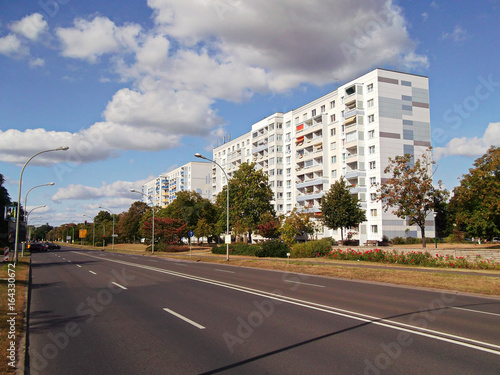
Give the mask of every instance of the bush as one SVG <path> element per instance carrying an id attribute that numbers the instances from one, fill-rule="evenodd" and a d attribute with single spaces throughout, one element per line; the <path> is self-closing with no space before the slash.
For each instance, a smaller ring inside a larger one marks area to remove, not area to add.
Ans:
<path id="1" fill-rule="evenodd" d="M 291 256 L 293 258 L 307 258 L 320 257 L 324 256 L 330 252 L 332 246 L 330 240 L 326 239 L 310 241 L 304 243 L 296 244 L 292 247 Z"/>
<path id="2" fill-rule="evenodd" d="M 275 257 L 286 258 L 287 254 L 290 250 L 289 246 L 286 244 L 276 240 L 272 241 L 269 241 L 262 244 L 260 250 L 257 251 L 255 255 L 258 257 Z"/>
<path id="3" fill-rule="evenodd" d="M 260 245 L 254 245 L 243 243 L 233 243 L 229 245 L 229 253 L 233 255 L 244 255 L 255 256 L 256 252 L 260 250 Z M 217 254 L 226 254 L 227 244 L 222 244 L 217 246 L 212 249 L 212 253 Z"/>
<path id="4" fill-rule="evenodd" d="M 155 244 L 155 249 L 154 247 L 155 252 L 173 252 L 171 253 L 180 252 L 184 252 L 189 250 L 189 247 L 185 245 L 172 245 L 165 243 L 157 243 L 159 244 Z M 152 247 L 151 245 L 147 247 L 145 251 L 147 252 L 151 252 L 152 251 Z"/>

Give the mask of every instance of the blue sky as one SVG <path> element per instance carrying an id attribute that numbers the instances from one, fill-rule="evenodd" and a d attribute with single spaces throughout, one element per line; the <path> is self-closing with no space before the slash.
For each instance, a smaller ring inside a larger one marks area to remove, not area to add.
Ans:
<path id="1" fill-rule="evenodd" d="M 24 162 L 38 151 L 68 145 L 70 151 L 45 153 L 34 159 L 24 171 L 22 198 L 31 187 L 51 182 L 56 185 L 34 189 L 28 196 L 28 209 L 43 205 L 48 206 L 31 213 L 32 223 L 57 225 L 69 222 L 83 222 L 83 215 L 95 216 L 101 205 L 116 213 L 126 210 L 139 196 L 129 192 L 131 188 L 140 189 L 143 182 L 168 170 L 193 160 L 196 151 L 208 154 L 219 138 L 228 133 L 235 137 L 247 132 L 251 124 L 275 112 L 286 112 L 335 89 L 338 85 L 378 67 L 403 71 L 428 76 L 430 81 L 432 140 L 438 167 L 435 177 L 451 189 L 458 184 L 458 180 L 491 145 L 500 145 L 500 49 L 500 0 L 461 1 L 312 0 L 308 1 L 176 0 L 123 1 L 27 0 L 22 2 L 2 1 L 0 7 L 0 170 L 12 199 L 17 200 L 19 175 Z"/>

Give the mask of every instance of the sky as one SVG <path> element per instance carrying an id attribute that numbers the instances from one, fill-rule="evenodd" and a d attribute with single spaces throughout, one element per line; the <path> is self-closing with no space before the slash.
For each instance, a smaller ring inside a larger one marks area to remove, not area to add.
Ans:
<path id="1" fill-rule="evenodd" d="M 340 85 L 378 67 L 429 76 L 432 141 L 436 163 L 435 181 L 442 180 L 446 189 L 453 189 L 479 156 L 485 153 L 491 145 L 500 145 L 500 0 L 457 1 L 389 0 L 152 0 L 119 1 L 115 0 L 32 0 L 16 1 L 0 0 L 0 171 L 12 200 L 17 201 L 20 172 L 25 162 L 39 151 L 69 146 L 69 150 L 43 153 L 31 160 L 23 172 L 21 203 L 30 188 L 54 182 L 54 186 L 43 186 L 28 193 L 27 210 L 45 205 L 30 214 L 30 225 L 78 223 L 96 215 L 103 207 L 116 214 L 127 210 L 141 195 L 129 192 L 160 174 L 194 160 L 197 152 L 210 156 L 212 148 L 228 133 L 234 138 L 249 131 L 252 124 L 273 113 L 290 111 L 336 89 Z"/>

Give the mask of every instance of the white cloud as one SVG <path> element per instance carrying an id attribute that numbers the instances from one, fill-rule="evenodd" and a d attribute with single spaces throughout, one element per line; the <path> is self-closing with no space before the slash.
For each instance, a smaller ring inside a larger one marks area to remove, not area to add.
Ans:
<path id="1" fill-rule="evenodd" d="M 485 154 L 491 146 L 500 146 L 500 122 L 496 123 L 490 123 L 485 131 L 484 135 L 480 138 L 476 137 L 469 138 L 465 137 L 459 138 L 454 138 L 448 142 L 448 144 L 444 147 L 438 147 L 433 150 L 433 156 L 436 161 L 448 156 L 455 156 L 476 157 Z"/>
<path id="2" fill-rule="evenodd" d="M 7 36 L 0 38 L 0 54 L 13 57 L 21 57 L 25 56 L 29 54 L 29 50 L 16 35 L 12 34 L 8 34 Z"/>
<path id="3" fill-rule="evenodd" d="M 56 33 L 61 43 L 62 51 L 62 55 L 70 58 L 85 59 L 92 63 L 96 62 L 98 57 L 104 54 L 115 52 L 125 49 L 135 47 L 136 44 L 135 39 L 141 30 L 141 26 L 133 24 L 122 27 L 117 27 L 110 19 L 103 17 L 95 17 L 91 22 L 83 19 L 75 19 L 73 28 L 60 28 L 56 29 Z"/>
<path id="4" fill-rule="evenodd" d="M 39 67 L 41 67 L 45 65 L 45 61 L 41 58 L 31 58 L 29 62 L 30 67 L 34 68 Z"/>
<path id="5" fill-rule="evenodd" d="M 9 26 L 10 30 L 30 40 L 34 41 L 38 39 L 42 34 L 48 31 L 48 23 L 44 20 L 42 15 L 38 13 L 33 14 L 23 18 L 19 21 L 12 22 Z"/>
<path id="6" fill-rule="evenodd" d="M 443 40 L 451 40 L 455 42 L 461 42 L 466 40 L 470 37 L 469 36 L 466 30 L 464 30 L 461 26 L 457 25 L 451 33 L 443 32 L 441 36 L 442 41 Z"/>
<path id="7" fill-rule="evenodd" d="M 116 199 L 125 200 L 130 203 L 131 200 L 140 200 L 141 196 L 130 191 L 132 189 L 140 190 L 142 185 L 153 178 L 136 181 L 117 181 L 111 184 L 103 183 L 99 188 L 82 185 L 69 185 L 63 188 L 59 188 L 56 193 L 52 197 L 53 202 L 59 202 L 63 200 L 89 200 Z"/>

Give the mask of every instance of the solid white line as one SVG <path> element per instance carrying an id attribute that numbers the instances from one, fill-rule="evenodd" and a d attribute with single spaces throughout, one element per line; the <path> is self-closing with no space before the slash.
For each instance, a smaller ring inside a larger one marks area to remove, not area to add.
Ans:
<path id="1" fill-rule="evenodd" d="M 233 273 L 233 274 L 236 272 L 232 271 L 225 270 L 219 269 L 213 269 L 216 271 L 228 273 Z"/>
<path id="2" fill-rule="evenodd" d="M 91 273 L 95 275 L 96 275 L 98 274 L 92 271 L 88 271 Z"/>
<path id="3" fill-rule="evenodd" d="M 127 290 L 127 288 L 115 282 L 113 282 L 111 283 L 125 290 Z"/>
<path id="4" fill-rule="evenodd" d="M 186 264 L 178 263 L 174 263 L 175 265 L 182 266 L 188 266 Z"/>
<path id="5" fill-rule="evenodd" d="M 463 308 L 455 307 L 450 307 L 450 309 L 454 309 L 467 311 L 471 312 L 484 314 L 496 316 L 500 316 L 500 314 L 496 313 L 485 312 L 483 311 L 476 310 Z"/>
<path id="6" fill-rule="evenodd" d="M 340 316 L 396 330 L 399 330 L 422 336 L 489 353 L 500 355 L 500 346 L 493 344 L 455 335 L 398 322 L 378 317 L 347 310 L 284 296 L 274 293 L 270 293 L 251 288 L 245 287 L 210 279 L 195 276 L 139 264 L 109 259 L 104 260 L 154 271 L 218 286 L 284 302 L 295 305 Z M 80 253 L 89 257 L 98 258 L 91 255 Z M 487 346 L 493 349 L 483 347 Z"/>
<path id="7" fill-rule="evenodd" d="M 200 329 L 205 329 L 205 327 L 183 316 L 167 308 L 164 308 L 163 310 L 179 318 L 196 327 Z"/>
<path id="8" fill-rule="evenodd" d="M 82 266 L 81 265 L 77 265 L 77 267 L 82 268 Z"/>
<path id="9" fill-rule="evenodd" d="M 283 280 L 286 282 L 296 283 L 298 284 L 312 286 L 318 287 L 322 287 L 322 288 L 326 286 L 315 284 L 301 282 L 290 280 Z"/>

